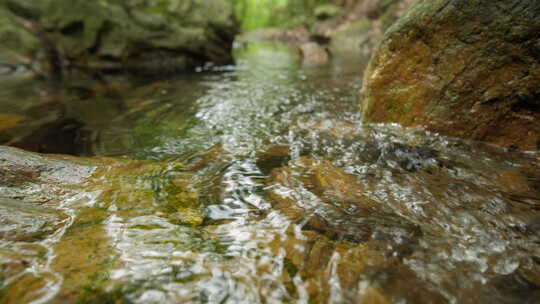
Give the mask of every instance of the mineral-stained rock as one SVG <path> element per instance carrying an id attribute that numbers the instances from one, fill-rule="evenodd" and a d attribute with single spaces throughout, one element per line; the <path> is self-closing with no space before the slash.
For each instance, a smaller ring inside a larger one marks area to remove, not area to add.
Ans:
<path id="1" fill-rule="evenodd" d="M 194 174 L 184 172 L 184 165 L 175 162 L 123 161 L 106 158 L 81 158 L 66 156 L 42 155 L 13 148 L 0 146 L 0 190 L 2 194 L 0 198 L 0 209 L 19 214 L 22 220 L 13 223 L 22 227 L 27 223 L 23 220 L 33 213 L 43 213 L 43 219 L 31 224 L 44 226 L 55 220 L 55 216 L 49 214 L 54 211 L 31 204 L 54 203 L 65 199 L 66 193 L 87 191 L 100 193 L 98 199 L 108 205 L 111 201 L 155 203 L 161 211 L 168 214 L 176 221 L 189 225 L 197 225 L 202 223 L 204 216 L 200 210 L 199 195 Z M 38 227 L 31 226 L 27 229 L 42 230 Z"/>
<path id="2" fill-rule="evenodd" d="M 364 90 L 361 111 L 365 122 L 398 122 L 407 126 L 425 125 L 428 129 L 450 135 L 487 141 L 502 145 L 514 145 L 523 149 L 535 149 L 540 141 L 540 2 L 532 0 L 515 0 L 494 3 L 486 0 L 423 0 L 411 7 L 407 14 L 388 30 L 372 59 L 364 78 Z"/>
<path id="3" fill-rule="evenodd" d="M 100 303 L 113 296 L 104 291 L 104 286 L 110 283 L 109 271 L 117 265 L 118 255 L 111 242 L 111 229 L 107 230 L 111 213 L 114 211 L 115 227 L 122 237 L 139 237 L 137 245 L 151 246 L 157 240 L 146 235 L 155 229 L 172 237 L 176 237 L 183 226 L 186 231 L 197 231 L 190 227 L 202 225 L 205 217 L 204 207 L 199 197 L 199 176 L 186 171 L 185 166 L 177 161 L 162 162 L 152 161 L 122 160 L 109 158 L 81 158 L 57 155 L 45 155 L 23 151 L 15 148 L 0 146 L 0 282 L 1 286 L 0 303 L 25 303 L 40 297 L 49 290 L 45 285 L 55 283 L 63 285 L 54 302 L 72 303 L 77 302 L 89 302 L 91 298 Z M 31 272 L 27 269 L 42 269 L 36 265 L 50 264 L 52 270 L 63 277 L 62 282 L 46 271 Z M 17 302 L 22 293 L 29 296 Z M 121 247 L 125 255 L 129 248 Z M 189 243 L 189 239 L 182 237 L 182 241 Z"/>
<path id="4" fill-rule="evenodd" d="M 9 28 L 11 36 L 7 36 L 8 27 L 0 32 L 0 38 L 11 38 L 11 51 L 17 55 L 20 50 L 15 47 L 24 43 L 25 56 L 31 56 L 34 62 L 33 67 L 40 72 L 61 71 L 71 67 L 94 70 L 127 70 L 159 72 L 189 69 L 209 61 L 220 65 L 232 61 L 231 52 L 232 40 L 237 30 L 237 24 L 234 18 L 232 6 L 227 0 L 194 1 L 190 0 L 96 1 L 84 1 L 44 0 L 41 6 L 31 5 L 25 2 L 18 4 L 9 0 L 5 0 L 0 3 L 8 9 L 0 17 L 0 21 L 13 26 Z M 28 33 L 20 30 L 25 27 L 39 40 L 38 47 L 35 42 L 27 42 Z M 26 52 L 31 48 L 38 48 L 39 52 Z"/>
<path id="5" fill-rule="evenodd" d="M 414 242 L 421 232 L 417 228 L 414 224 L 403 220 L 399 217 L 384 210 L 380 203 L 369 198 L 362 192 L 363 186 L 354 175 L 346 173 L 343 169 L 337 167 L 328 161 L 320 162 L 307 156 L 303 156 L 288 163 L 292 168 L 274 168 L 269 176 L 272 184 L 268 191 L 268 195 L 274 207 L 294 222 L 303 223 L 303 229 L 307 231 L 315 231 L 328 237 L 333 240 L 344 240 L 354 243 L 362 242 L 373 239 L 382 240 L 391 240 L 397 235 L 403 235 L 407 243 Z"/>

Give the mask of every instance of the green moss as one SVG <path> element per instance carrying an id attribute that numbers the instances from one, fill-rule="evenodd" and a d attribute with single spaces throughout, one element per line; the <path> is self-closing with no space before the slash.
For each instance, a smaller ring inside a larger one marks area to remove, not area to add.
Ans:
<path id="1" fill-rule="evenodd" d="M 32 57 L 36 55 L 39 49 L 40 45 L 39 39 L 26 30 L 18 23 L 14 20 L 12 15 L 8 12 L 0 9 L 0 60 L 9 62 L 22 63 L 30 63 Z"/>
<path id="2" fill-rule="evenodd" d="M 343 16 L 345 13 L 343 9 L 343 8 L 333 4 L 325 4 L 315 7 L 314 11 L 314 15 L 317 19 L 321 20 L 339 17 Z"/>
<path id="3" fill-rule="evenodd" d="M 51 0 L 46 7 L 42 21 L 45 28 L 50 29 L 56 29 L 62 32 L 69 39 L 63 40 L 65 49 L 69 49 L 71 53 L 79 54 L 90 48 L 96 44 L 98 38 L 98 34 L 105 21 L 111 19 L 112 12 L 119 12 L 117 11 L 111 11 L 100 1 L 95 1 L 73 0 L 68 11 L 65 9 L 66 5 L 65 1 L 59 0 Z M 125 16 L 114 16 L 113 18 L 119 20 Z"/>
<path id="4" fill-rule="evenodd" d="M 133 303 L 128 297 L 130 288 L 118 286 L 110 291 L 106 291 L 107 285 L 109 281 L 109 273 L 101 271 L 90 275 L 89 279 L 90 283 L 81 287 L 81 291 L 79 296 L 74 303 L 79 304 L 128 304 Z M 132 286 L 131 289 L 135 289 Z"/>
<path id="5" fill-rule="evenodd" d="M 389 99 L 384 105 L 386 111 L 390 112 L 394 112 L 396 109 L 396 105 L 397 101 L 392 99 Z"/>
<path id="6" fill-rule="evenodd" d="M 78 233 L 77 230 L 83 229 L 83 230 L 88 228 L 89 227 L 93 226 L 100 225 L 104 222 L 105 218 L 97 218 L 99 219 L 94 219 L 82 221 L 77 221 L 74 223 L 66 230 L 65 235 L 66 236 L 74 235 L 74 234 Z"/>
<path id="7" fill-rule="evenodd" d="M 430 116 L 437 117 L 442 116 L 440 115 L 444 115 L 447 113 L 449 109 L 445 106 L 435 106 L 433 107 L 432 107 L 430 112 Z"/>
<path id="8" fill-rule="evenodd" d="M 41 39 L 37 39 L 23 29 L 19 24 L 10 20 L 4 23 L 6 11 L 0 10 L 0 53 L 0 60 L 3 52 L 2 47 L 18 55 L 32 59 L 40 59 L 35 68 L 47 71 L 47 56 L 38 57 L 35 53 L 35 49 L 44 49 L 66 59 L 74 66 L 96 69 L 108 69 L 157 70 L 165 66 L 171 69 L 185 69 L 210 61 L 221 64 L 231 62 L 230 50 L 233 38 L 238 28 L 231 4 L 226 0 L 208 0 L 204 1 L 186 0 L 165 0 L 131 1 L 106 0 L 94 1 L 75 0 L 71 1 L 57 0 L 34 1 L 40 5 L 32 4 L 27 0 L 18 4 L 13 0 L 7 0 L 7 4 L 18 17 L 33 19 L 38 23 L 37 28 L 44 28 Z M 162 65 L 163 58 L 168 58 Z"/>
<path id="9" fill-rule="evenodd" d="M 156 208 L 169 215 L 171 221 L 180 224 L 194 226 L 201 225 L 205 217 L 204 209 L 199 199 L 197 177 L 193 174 L 187 173 L 183 165 L 179 163 L 132 161 L 128 161 L 115 164 L 99 172 L 95 176 L 97 182 L 87 190 L 97 189 L 101 192 L 99 199 L 101 205 L 105 208 L 112 205 L 122 208 L 130 209 L 151 207 Z M 77 225 L 84 225 L 84 222 Z"/>
<path id="10" fill-rule="evenodd" d="M 446 98 L 451 101 L 454 101 L 458 99 L 459 98 L 459 94 L 455 92 L 450 90 L 446 90 L 445 93 Z"/>
<path id="11" fill-rule="evenodd" d="M 294 278 L 299 271 L 298 267 L 288 258 L 284 258 L 283 264 L 285 269 L 289 275 L 290 278 Z"/>
<path id="12" fill-rule="evenodd" d="M 370 114 L 371 106 L 372 108 L 373 98 L 370 96 L 363 96 L 359 106 L 362 119 L 363 123 L 369 123 L 373 120 Z"/>
<path id="13" fill-rule="evenodd" d="M 21 16 L 27 19 L 34 20 L 39 20 L 42 14 L 44 1 L 24 0 L 5 0 L 5 4 L 8 10 L 19 16 Z"/>

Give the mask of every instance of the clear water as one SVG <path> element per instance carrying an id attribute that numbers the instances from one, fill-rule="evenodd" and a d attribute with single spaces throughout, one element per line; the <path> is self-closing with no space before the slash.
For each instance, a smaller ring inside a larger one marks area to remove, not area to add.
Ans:
<path id="1" fill-rule="evenodd" d="M 81 78 L 56 87 L 22 76 L 6 76 L 0 96 L 0 138 L 4 143 L 40 152 L 112 157 L 135 160 L 98 168 L 93 180 L 81 186 L 66 186 L 60 199 L 43 207 L 21 206 L 9 198 L 0 202 L 0 218 L 7 232 L 25 230 L 24 238 L 4 232 L 0 247 L 0 303 L 424 303 L 540 303 L 540 169 L 538 152 L 523 152 L 441 136 L 418 129 L 408 129 L 392 124 L 362 125 L 357 113 L 361 79 L 367 58 L 334 58 L 329 65 L 317 66 L 302 63 L 295 50 L 276 43 L 256 43 L 237 47 L 237 66 L 201 68 L 198 73 L 158 79 L 113 77 L 103 80 Z M 171 194 L 170 181 L 190 191 Z M 170 196 L 180 197 L 184 205 L 172 206 Z M 22 214 L 14 224 L 6 215 Z"/>

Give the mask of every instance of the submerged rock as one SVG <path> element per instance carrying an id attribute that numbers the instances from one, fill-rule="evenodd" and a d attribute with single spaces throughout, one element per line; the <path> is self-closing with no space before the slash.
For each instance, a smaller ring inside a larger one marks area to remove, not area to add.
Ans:
<path id="1" fill-rule="evenodd" d="M 28 297 L 22 302 L 46 298 L 48 292 L 55 296 L 55 301 L 71 303 L 94 299 L 100 302 L 117 296 L 105 290 L 115 284 L 108 274 L 115 267 L 119 267 L 119 254 L 111 236 L 130 238 L 139 246 L 152 246 L 160 241 L 155 238 L 156 230 L 159 237 L 166 236 L 165 247 L 176 237 L 187 246 L 195 246 L 180 231 L 185 228 L 184 234 L 194 233 L 194 226 L 202 226 L 205 216 L 204 207 L 199 197 L 199 177 L 186 171 L 184 165 L 176 161 L 166 162 L 121 160 L 108 158 L 83 158 L 55 155 L 42 155 L 0 145 L 0 258 L 0 283 L 2 287 L 0 302 L 11 303 L 22 294 Z M 128 248 L 121 242 L 122 254 L 139 254 L 138 248 Z M 39 270 L 27 275 L 22 275 L 34 268 Z M 43 286 L 54 286 L 62 290 L 50 289 Z M 51 265 L 42 271 L 40 265 Z"/>
<path id="2" fill-rule="evenodd" d="M 414 172 L 432 167 L 442 167 L 443 163 L 437 159 L 438 151 L 424 147 L 412 146 L 392 142 L 387 144 L 381 144 L 377 151 L 378 153 L 377 163 L 383 166 L 387 166 L 393 168 L 400 168 L 410 172 Z"/>
<path id="3" fill-rule="evenodd" d="M 222 64 L 232 61 L 231 52 L 232 41 L 237 29 L 231 4 L 225 0 L 195 1 L 190 0 L 144 1 L 78 1 L 49 0 L 41 2 L 41 6 L 16 5 L 10 1 L 5 4 L 8 10 L 0 15 L 0 22 L 6 23 L 12 27 L 3 28 L 3 36 L 11 35 L 13 43 L 6 45 L 12 53 L 31 57 L 34 69 L 40 72 L 57 72 L 70 68 L 77 68 L 95 70 L 126 70 L 158 72 L 189 69 L 207 62 Z M 21 30 L 20 24 L 24 25 L 33 35 Z M 26 46 L 19 49 L 18 45 Z"/>
<path id="4" fill-rule="evenodd" d="M 197 177 L 192 173 L 185 172 L 184 164 L 176 162 L 127 161 L 105 158 L 80 158 L 67 156 L 43 155 L 24 151 L 14 148 L 0 146 L 0 187 L 3 197 L 0 197 L 0 210 L 13 210 L 9 212 L 32 213 L 41 213 L 45 215 L 42 225 L 35 221 L 36 229 L 46 224 L 49 211 L 44 206 L 42 211 L 37 204 L 59 205 L 66 196 L 80 191 L 99 193 L 97 200 L 103 204 L 108 205 L 112 203 L 136 203 L 155 204 L 159 210 L 169 215 L 172 221 L 188 225 L 200 225 L 204 218 L 197 188 Z M 24 225 L 22 219 L 19 224 Z"/>
<path id="5" fill-rule="evenodd" d="M 386 211 L 380 203 L 369 198 L 363 191 L 364 187 L 355 175 L 347 173 L 342 169 L 337 167 L 328 161 L 318 161 L 309 157 L 301 157 L 288 163 L 290 168 L 274 168 L 269 176 L 273 187 L 269 187 L 268 194 L 273 203 L 273 207 L 281 212 L 295 222 L 303 223 L 303 229 L 320 233 L 333 240 L 344 241 L 355 243 L 376 240 L 393 241 L 399 239 L 408 244 L 415 241 L 420 232 L 414 224 L 404 221 L 400 217 Z"/>
<path id="6" fill-rule="evenodd" d="M 540 30 L 540 3 L 536 1 L 508 1 L 496 4 L 487 0 L 460 1 L 439 0 L 435 1 L 421 1 L 412 7 L 405 16 L 389 29 L 378 49 L 372 58 L 364 78 L 364 89 L 361 112 L 366 122 L 398 122 L 407 126 L 425 125 L 430 130 L 450 135 L 492 142 L 501 145 L 518 147 L 524 149 L 535 149 L 540 141 L 540 56 L 540 42 L 538 34 Z"/>
<path id="7" fill-rule="evenodd" d="M 57 210 L 18 200 L 0 197 L 0 239 L 14 241 L 26 241 L 41 240 L 45 237 L 57 231 L 60 226 L 65 223 L 67 216 Z"/>

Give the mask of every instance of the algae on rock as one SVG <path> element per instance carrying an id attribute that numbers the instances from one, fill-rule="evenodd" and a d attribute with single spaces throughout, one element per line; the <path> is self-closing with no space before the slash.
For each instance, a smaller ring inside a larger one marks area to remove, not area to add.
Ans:
<path id="1" fill-rule="evenodd" d="M 42 286 L 57 286 L 61 291 L 54 295 L 54 301 L 75 302 L 95 299 L 122 298 L 126 293 L 117 288 L 130 288 L 111 277 L 112 272 L 123 265 L 122 254 L 136 254 L 136 248 L 125 248 L 115 242 L 115 229 L 119 229 L 117 238 L 132 234 L 148 238 L 142 231 L 171 226 L 171 235 L 177 236 L 180 227 L 185 229 L 184 234 L 202 233 L 196 226 L 202 225 L 205 217 L 204 207 L 198 189 L 201 177 L 186 171 L 184 165 L 176 161 L 164 162 L 120 160 L 109 158 L 82 158 L 53 155 L 46 156 L 8 147 L 0 147 L 0 222 L 4 225 L 0 231 L 0 257 L 2 264 L 3 274 L 10 283 L 3 286 L 0 301 L 6 303 L 21 295 L 21 289 L 26 288 L 24 302 L 46 297 L 48 290 Z M 218 246 L 198 240 L 198 244 L 192 244 L 185 238 L 184 243 L 177 246 L 191 247 Z M 39 265 L 50 265 L 30 275 L 22 275 L 31 267 L 41 269 Z M 152 227 L 151 216 L 160 219 L 156 227 Z M 136 223 L 138 218 L 146 220 L 140 224 Z M 141 240 L 132 243 L 141 245 Z"/>
<path id="2" fill-rule="evenodd" d="M 40 48 L 40 43 L 39 38 L 35 36 L 24 28 L 16 17 L 8 11 L 0 8 L 0 63 L 20 64 L 31 65 Z"/>

